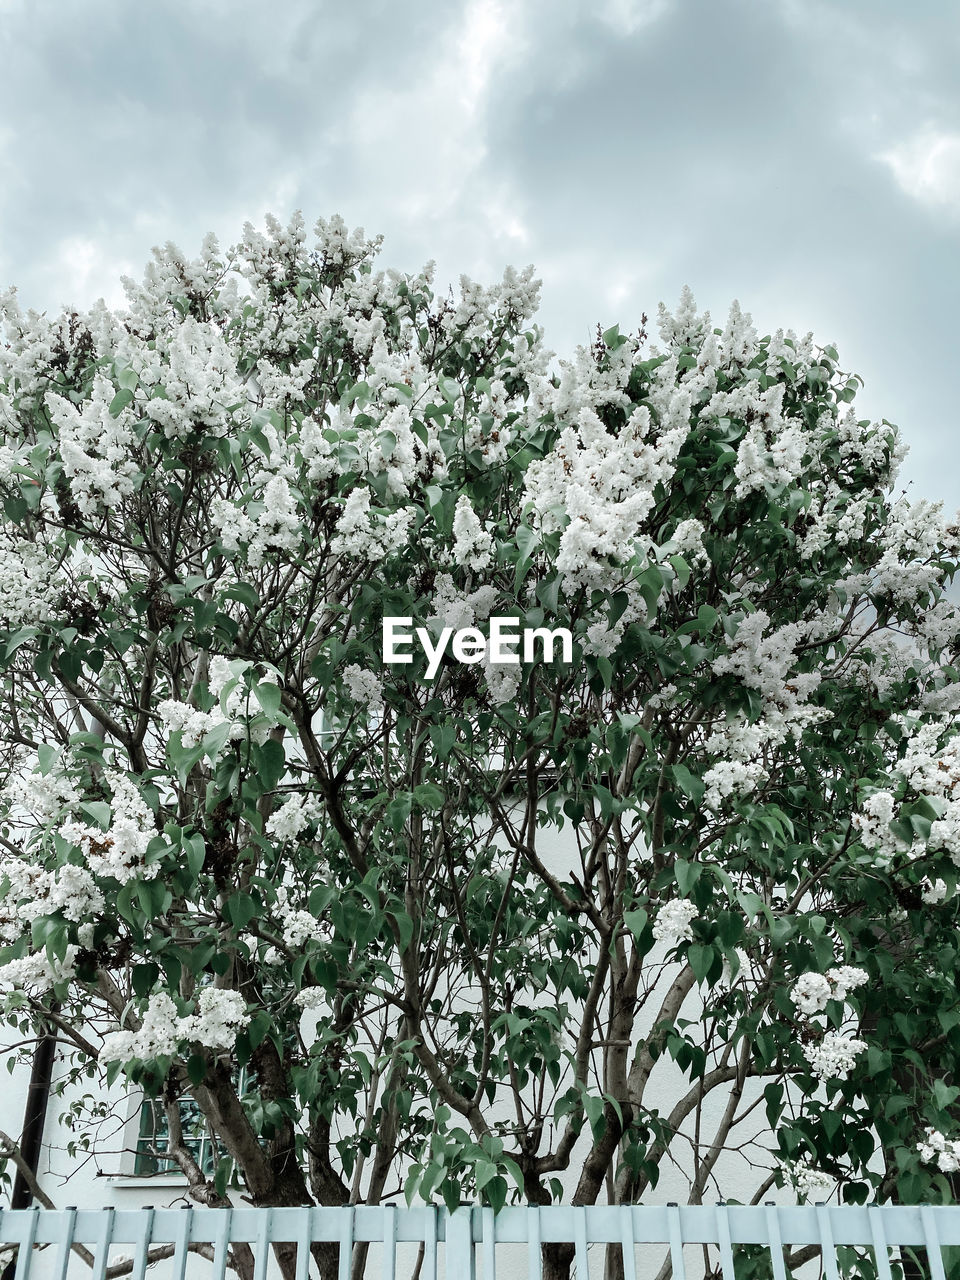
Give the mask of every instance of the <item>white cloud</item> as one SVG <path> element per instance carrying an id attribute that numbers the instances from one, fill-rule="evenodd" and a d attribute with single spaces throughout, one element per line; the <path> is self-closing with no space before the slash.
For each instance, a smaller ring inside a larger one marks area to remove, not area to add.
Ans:
<path id="1" fill-rule="evenodd" d="M 904 192 L 926 205 L 945 208 L 960 214 L 960 134 L 943 132 L 928 127 L 912 138 L 880 154 L 878 158 L 889 166 L 898 184 Z"/>
<path id="2" fill-rule="evenodd" d="M 389 192 L 389 202 L 408 221 L 448 219 L 458 208 L 486 158 L 486 112 L 496 71 L 521 56 L 524 45 L 520 27 L 524 14 L 500 0 L 468 0 L 456 21 L 423 56 L 423 64 L 432 70 L 408 77 L 403 87 L 379 86 L 365 90 L 338 131 L 337 141 L 346 142 L 352 162 L 372 177 L 378 189 Z"/>
<path id="3" fill-rule="evenodd" d="M 125 297 L 120 280 L 121 274 L 136 275 L 129 262 L 113 256 L 96 240 L 81 236 L 69 236 L 58 242 L 53 259 L 46 272 L 55 282 L 57 292 L 64 305 L 87 305 L 91 299 L 102 296 L 111 307 L 125 306 Z"/>
<path id="4" fill-rule="evenodd" d="M 633 36 L 637 31 L 658 21 L 672 7 L 671 0 L 607 0 L 598 13 L 601 21 L 621 35 L 628 37 Z"/>

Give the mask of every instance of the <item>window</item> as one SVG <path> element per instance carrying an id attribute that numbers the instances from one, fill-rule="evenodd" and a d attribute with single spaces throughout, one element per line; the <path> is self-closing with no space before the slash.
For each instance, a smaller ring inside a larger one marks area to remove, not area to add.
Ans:
<path id="1" fill-rule="evenodd" d="M 145 1098 L 140 1108 L 139 1129 L 135 1151 L 134 1174 L 145 1176 L 180 1172 L 177 1162 L 163 1154 L 167 1144 L 168 1134 L 163 1102 L 159 1099 Z M 215 1175 L 216 1151 L 203 1116 L 196 1102 L 187 1095 L 179 1099 L 184 1144 L 207 1178 Z M 246 1069 L 239 1073 L 239 1090 L 242 1095 L 246 1085 Z"/>

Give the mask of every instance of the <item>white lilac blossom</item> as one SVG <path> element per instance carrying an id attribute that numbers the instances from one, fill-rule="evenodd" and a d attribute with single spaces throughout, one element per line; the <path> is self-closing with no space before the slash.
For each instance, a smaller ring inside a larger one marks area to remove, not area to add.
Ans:
<path id="1" fill-rule="evenodd" d="M 79 798 L 78 789 L 69 774 L 59 764 L 45 773 L 38 768 L 27 770 L 28 761 L 24 760 L 20 769 L 12 773 L 2 792 L 2 800 L 8 807 L 8 818 L 19 825 L 26 823 L 47 827 L 67 808 L 75 804 Z"/>
<path id="2" fill-rule="evenodd" d="M 895 769 L 911 792 L 923 797 L 937 807 L 939 814 L 931 823 L 929 834 L 925 841 L 916 836 L 910 846 L 889 827 L 897 812 L 897 800 L 892 790 L 876 786 L 868 790 L 852 820 L 864 847 L 874 852 L 881 864 L 888 864 L 898 855 L 907 854 L 913 858 L 934 853 L 946 855 L 956 865 L 960 865 L 960 742 L 953 717 L 940 715 L 925 722 L 913 723 L 906 719 L 902 756 Z"/>
<path id="3" fill-rule="evenodd" d="M 811 972 L 801 975 L 795 983 L 791 991 L 791 998 L 801 1014 L 808 1016 L 822 1011 L 833 996 L 831 985 L 825 975 Z"/>
<path id="4" fill-rule="evenodd" d="M 948 888 L 946 883 L 941 877 L 933 881 L 926 876 L 921 883 L 921 898 L 924 903 L 932 905 L 944 901 L 948 895 Z"/>
<path id="5" fill-rule="evenodd" d="M 582 407 L 574 424 L 565 428 L 551 454 L 529 465 L 525 477 L 526 494 L 544 534 L 562 528 L 557 566 L 568 592 L 580 586 L 601 587 L 617 580 L 617 569 L 639 555 L 645 561 L 640 524 L 653 506 L 655 486 L 670 479 L 678 453 L 689 430 L 689 394 L 673 388 L 667 401 L 667 422 L 655 428 L 646 406 L 636 408 L 618 434 L 609 433 L 594 409 Z"/>
<path id="6" fill-rule="evenodd" d="M 308 911 L 302 910 L 295 910 L 287 913 L 283 921 L 282 933 L 284 944 L 290 951 L 298 951 L 310 940 L 321 940 L 330 933 L 323 921 L 319 920 Z"/>
<path id="7" fill-rule="evenodd" d="M 264 713 L 258 703 L 248 692 L 242 677 L 251 664 L 245 660 L 228 661 L 218 654 L 209 660 L 207 675 L 208 691 L 219 700 L 217 706 L 206 712 L 174 699 L 166 699 L 158 703 L 156 709 L 161 722 L 168 734 L 179 731 L 184 748 L 192 748 L 224 724 L 228 724 L 227 741 L 241 741 L 249 736 L 257 743 L 263 743 L 278 722 L 275 716 Z M 279 680 L 276 671 L 266 664 L 261 664 L 256 676 L 259 682 L 276 684 Z M 249 724 L 252 717 L 257 717 L 258 723 L 255 729 Z"/>
<path id="8" fill-rule="evenodd" d="M 940 1172 L 950 1174 L 960 1171 L 960 1141 L 948 1139 L 940 1132 L 929 1125 L 924 1132 L 924 1137 L 917 1145 L 917 1150 L 925 1163 L 935 1163 Z"/>
<path id="9" fill-rule="evenodd" d="M 376 562 L 407 545 L 414 512 L 412 508 L 403 508 L 388 515 L 381 515 L 371 511 L 369 490 L 356 487 L 348 496 L 336 527 L 336 533 L 331 545 L 333 551 L 353 558 Z"/>
<path id="10" fill-rule="evenodd" d="M 687 345 L 699 345 L 707 334 L 711 334 L 710 313 L 698 314 L 694 296 L 689 286 L 685 284 L 681 290 L 679 302 L 675 311 L 671 313 L 663 302 L 658 303 L 658 329 L 661 339 L 668 347 L 681 348 Z"/>
<path id="11" fill-rule="evenodd" d="M 270 837 L 281 843 L 296 840 L 313 822 L 317 821 L 322 812 L 322 802 L 319 798 L 295 792 L 286 798 L 280 806 L 271 814 L 266 823 L 265 832 Z"/>
<path id="12" fill-rule="evenodd" d="M 861 805 L 860 811 L 853 816 L 852 823 L 866 849 L 875 850 L 885 861 L 905 847 L 903 841 L 893 835 L 888 828 L 895 815 L 895 800 L 893 794 L 886 790 L 875 790 L 866 796 Z"/>
<path id="13" fill-rule="evenodd" d="M 803 1156 L 792 1162 L 782 1161 L 778 1163 L 784 1177 L 795 1189 L 800 1200 L 809 1203 L 823 1202 L 836 1188 L 836 1180 L 828 1174 L 814 1167 L 808 1156 Z"/>
<path id="14" fill-rule="evenodd" d="M 82 851 L 87 865 L 95 875 L 111 877 L 123 883 L 135 877 L 152 878 L 159 873 L 159 863 L 145 863 L 146 849 L 157 832 L 155 816 L 143 799 L 135 783 L 127 777 L 114 771 L 105 771 L 105 779 L 112 791 L 110 826 L 106 831 L 74 820 L 67 821 L 60 827 L 60 835 Z"/>
<path id="15" fill-rule="evenodd" d="M 832 1079 L 845 1080 L 855 1065 L 857 1057 L 867 1049 L 867 1043 L 838 1031 L 828 1031 L 818 1043 L 804 1045 L 803 1052 L 814 1074 L 824 1081 Z"/>
<path id="16" fill-rule="evenodd" d="M 762 781 L 764 774 L 762 765 L 758 763 L 748 763 L 738 760 L 727 760 L 719 762 L 706 771 L 703 778 L 706 788 L 702 805 L 708 810 L 718 812 L 728 798 L 740 799 L 748 795 Z"/>
<path id="17" fill-rule="evenodd" d="M 482 666 L 486 686 L 492 703 L 497 706 L 507 704 L 515 699 L 521 680 L 521 670 L 519 666 L 495 663 L 485 657 Z"/>
<path id="18" fill-rule="evenodd" d="M 318 987 L 307 987 L 300 991 L 295 998 L 295 1003 L 303 1010 L 307 1012 L 322 1008 L 327 1004 L 327 996 L 323 989 Z"/>
<path id="19" fill-rule="evenodd" d="M 59 432 L 60 454 L 73 497 L 82 514 L 87 517 L 95 517 L 101 508 L 117 508 L 123 498 L 133 493 L 136 467 L 130 456 L 134 438 L 132 427 L 134 416 L 130 408 L 124 408 L 115 416 L 110 409 L 117 390 L 101 371 L 95 375 L 90 397 L 80 409 L 57 393 L 49 392 L 46 398 L 46 405 Z"/>
<path id="20" fill-rule="evenodd" d="M 126 1062 L 132 1059 L 146 1060 L 175 1054 L 183 1041 L 199 1045 L 216 1052 L 226 1052 L 233 1047 L 237 1034 L 249 1021 L 243 996 L 237 991 L 208 987 L 200 991 L 194 1014 L 181 1016 L 171 997 L 163 991 L 151 996 L 141 1020 L 141 1027 L 135 1031 L 121 1030 L 104 1035 L 101 1051 L 101 1060 Z"/>
<path id="21" fill-rule="evenodd" d="M 0 621 L 11 630 L 40 621 L 50 616 L 65 584 L 57 559 L 40 543 L 14 538 L 5 527 L 0 526 Z"/>
<path id="22" fill-rule="evenodd" d="M 385 707 L 382 682 L 372 671 L 362 669 L 358 664 L 350 664 L 343 669 L 343 682 L 350 699 L 372 716 L 381 716 Z"/>
<path id="23" fill-rule="evenodd" d="M 68 863 L 51 872 L 20 858 L 9 856 L 0 861 L 0 886 L 7 885 L 0 898 L 0 942 L 9 946 L 30 931 L 31 923 L 42 916 L 59 913 L 68 921 L 79 924 L 102 913 L 106 902 L 89 869 Z"/>
<path id="24" fill-rule="evenodd" d="M 828 969 L 825 974 L 809 972 L 799 976 L 791 990 L 791 998 L 801 1014 L 811 1016 L 824 1010 L 829 1000 L 844 1001 L 850 992 L 868 983 L 868 975 L 862 968 L 850 966 L 839 966 Z"/>
<path id="25" fill-rule="evenodd" d="M 695 565 L 702 566 L 709 563 L 709 558 L 703 545 L 704 525 L 698 519 L 687 519 L 680 522 L 670 538 L 670 544 L 676 552 Z"/>
<path id="26" fill-rule="evenodd" d="M 818 686 L 821 677 L 819 672 L 800 674 L 790 673 L 797 659 L 796 650 L 799 643 L 807 637 L 805 628 L 798 624 L 788 624 L 765 636 L 771 619 L 765 611 L 757 610 L 744 616 L 739 623 L 730 652 L 714 660 L 713 669 L 717 675 L 733 674 L 748 687 L 755 689 L 770 703 L 791 706 L 808 698 Z M 789 672 L 791 689 L 785 689 Z"/>
<path id="27" fill-rule="evenodd" d="M 19 959 L 13 959 L 0 966 L 0 989 L 24 989 L 38 995 L 48 992 L 56 984 L 67 981 L 73 977 L 75 968 L 75 959 L 78 948 L 75 944 L 67 944 L 63 959 L 51 959 L 46 950 L 33 953 Z"/>
<path id="28" fill-rule="evenodd" d="M 653 935 L 656 940 L 663 942 L 672 947 L 693 939 L 692 921 L 698 917 L 698 909 L 694 903 L 681 899 L 675 899 L 665 903 L 660 907 L 653 925 Z"/>
<path id="29" fill-rule="evenodd" d="M 227 433 L 231 412 L 246 403 L 246 393 L 238 377 L 235 360 L 218 327 L 212 323 L 204 323 L 188 315 L 160 345 L 166 364 L 161 373 L 164 395 L 148 399 L 145 406 L 146 415 L 159 425 L 167 437 L 183 437 L 196 428 L 220 437 Z"/>
<path id="30" fill-rule="evenodd" d="M 459 566 L 478 571 L 491 565 L 493 543 L 490 534 L 483 528 L 474 511 L 470 499 L 463 494 L 457 501 L 453 523 L 454 544 L 452 554 L 454 562 Z"/>
<path id="31" fill-rule="evenodd" d="M 451 575 L 441 571 L 436 577 L 432 594 L 433 614 L 427 619 L 428 623 L 435 624 L 438 629 L 450 626 L 454 631 L 475 626 L 477 622 L 488 620 L 497 602 L 497 589 L 486 584 L 469 593 L 459 591 Z"/>
<path id="32" fill-rule="evenodd" d="M 172 699 L 165 699 L 157 705 L 157 713 L 167 733 L 180 732 L 182 745 L 186 748 L 195 747 L 208 734 L 226 720 L 218 708 L 212 712 L 204 712 L 186 704 Z M 238 725 L 236 737 L 242 736 L 242 726 Z"/>

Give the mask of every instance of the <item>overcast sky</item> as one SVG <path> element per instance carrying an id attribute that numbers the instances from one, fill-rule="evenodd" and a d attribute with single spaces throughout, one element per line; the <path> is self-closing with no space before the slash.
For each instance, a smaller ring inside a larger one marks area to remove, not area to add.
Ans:
<path id="1" fill-rule="evenodd" d="M 596 321 L 632 328 L 687 283 L 719 322 L 736 296 L 764 332 L 789 327 L 838 344 L 842 365 L 864 375 L 863 414 L 897 421 L 912 449 L 903 474 L 914 494 L 960 505 L 958 453 L 958 255 L 960 222 L 960 7 L 951 0 L 280 0 L 150 0 L 0 0 L 0 285 L 18 284 L 23 304 L 44 308 L 122 300 L 119 275 L 140 273 L 152 245 L 170 239 L 194 254 L 208 229 L 232 244 L 244 222 L 301 208 L 309 222 L 333 212 L 386 237 L 381 264 L 411 271 L 434 257 L 440 282 L 499 277 L 503 265 L 534 263 L 544 283 L 542 312 L 548 344 L 562 355 L 589 338 Z"/>

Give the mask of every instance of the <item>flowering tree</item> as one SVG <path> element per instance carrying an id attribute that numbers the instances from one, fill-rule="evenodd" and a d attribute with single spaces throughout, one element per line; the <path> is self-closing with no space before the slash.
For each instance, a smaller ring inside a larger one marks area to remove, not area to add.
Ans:
<path id="1" fill-rule="evenodd" d="M 128 292 L 129 310 L 38 316 L 5 296 L 6 345 L 0 353 L 3 826 L 0 921 L 6 1018 L 19 1040 L 54 1026 L 75 1075 L 125 1076 L 164 1106 L 169 1146 L 198 1202 L 221 1204 L 239 1191 L 256 1205 L 374 1203 L 396 1196 L 585 1204 L 642 1200 L 668 1163 L 684 1170 L 692 1203 L 718 1190 L 716 1168 L 751 1170 L 758 1200 L 776 1183 L 813 1198 L 953 1198 L 960 1012 L 955 983 L 960 816 L 955 611 L 946 598 L 960 539 L 935 506 L 891 496 L 901 449 L 893 426 L 858 420 L 835 350 L 789 334 L 760 338 L 736 305 L 721 330 L 684 295 L 675 315 L 660 308 L 660 349 L 614 328 L 555 367 L 533 322 L 538 290 L 530 269 L 484 289 L 463 278 L 459 302 L 434 295 L 430 276 L 374 271 L 378 241 L 321 220 L 312 248 L 298 218 L 222 251 L 211 237 L 193 262 L 169 244 Z M 412 644 L 407 662 L 383 662 L 382 619 L 403 618 L 428 637 L 510 616 L 524 629 L 570 630 L 573 654 L 509 663 L 480 642 L 428 672 L 428 654 Z M 180 1117 L 184 1097 L 198 1106 L 219 1157 L 212 1175 L 199 1166 Z M 545 1249 L 549 1276 L 568 1275 L 570 1251 Z M 337 1251 L 318 1249 L 317 1265 L 330 1275 Z"/>

